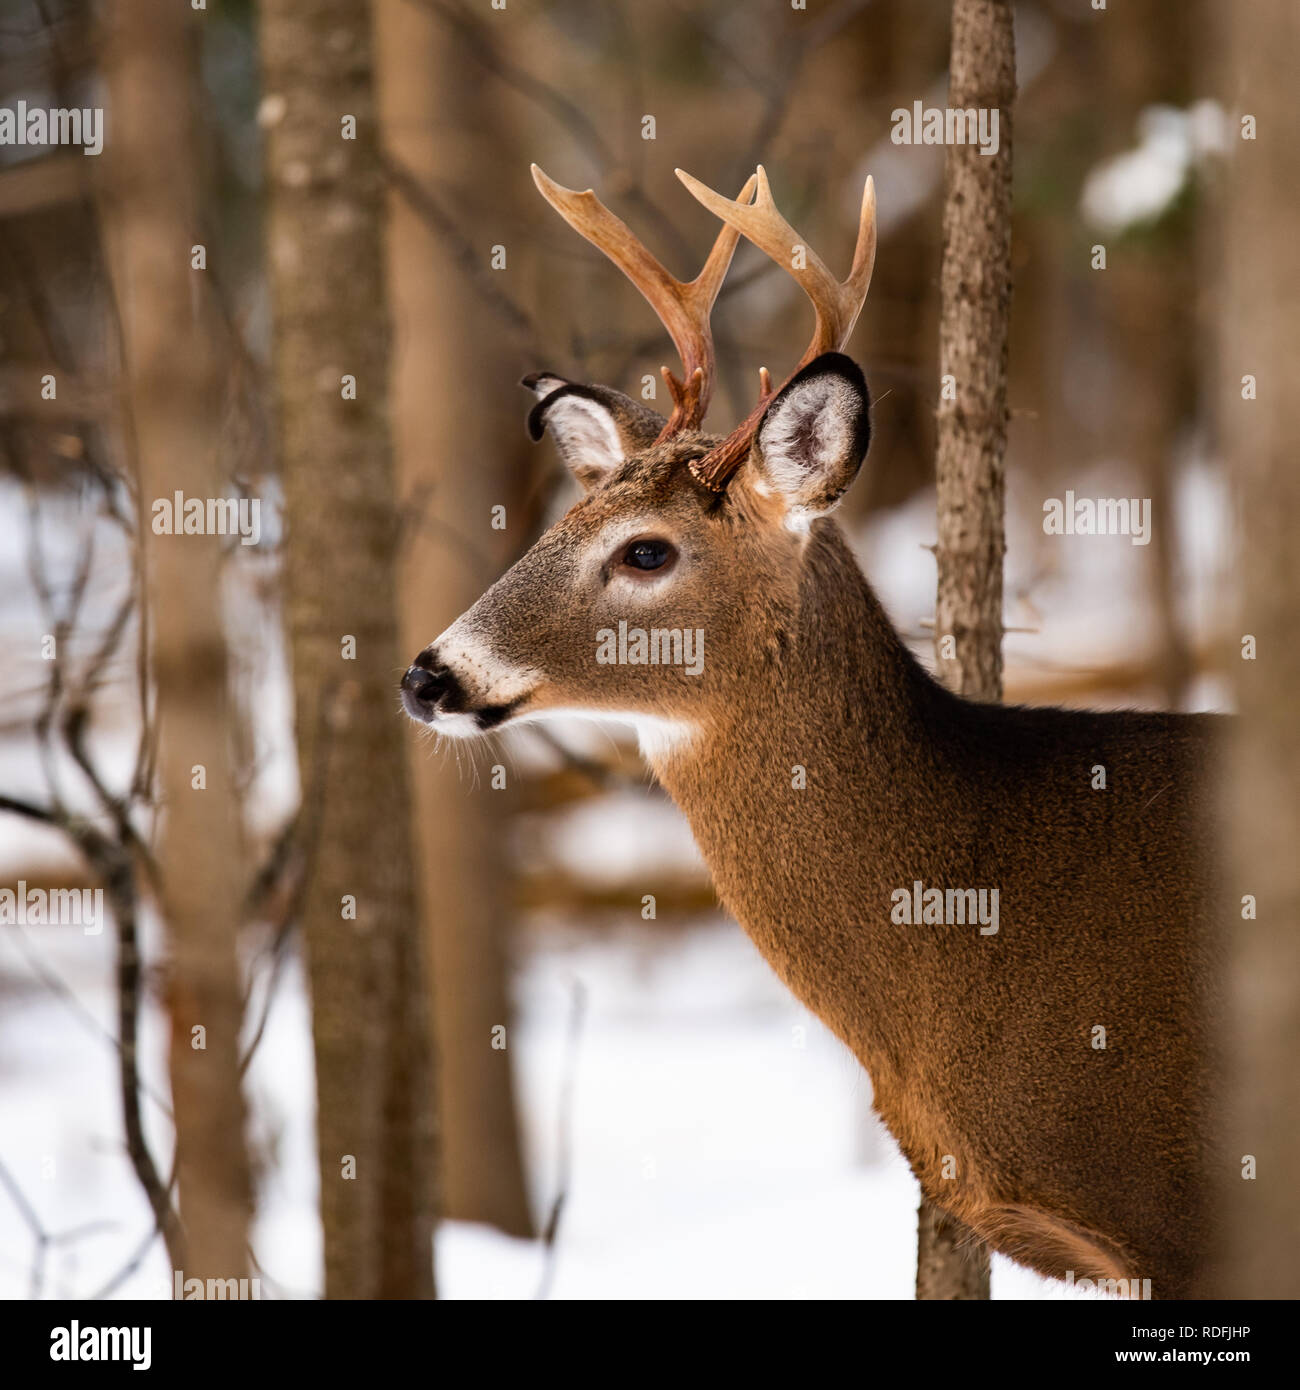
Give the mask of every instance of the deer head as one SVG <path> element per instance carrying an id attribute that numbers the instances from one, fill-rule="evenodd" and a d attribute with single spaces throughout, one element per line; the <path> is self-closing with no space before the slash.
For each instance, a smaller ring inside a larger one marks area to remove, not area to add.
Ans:
<path id="1" fill-rule="evenodd" d="M 534 440 L 549 432 L 585 494 L 473 607 L 419 654 L 401 682 L 406 712 L 441 733 L 462 738 L 547 712 L 574 711 L 629 719 L 643 734 L 676 740 L 718 715 L 732 689 L 778 648 L 791 623 L 810 526 L 835 507 L 858 471 L 869 444 L 869 395 L 861 370 L 841 353 L 865 300 L 875 256 L 875 201 L 872 180 L 866 180 L 852 270 L 841 284 L 778 211 L 761 165 L 734 202 L 678 170 L 678 178 L 724 225 L 699 277 L 687 284 L 672 277 L 594 193 L 564 189 L 533 166 L 538 189 L 572 226 L 618 265 L 654 308 L 681 356 L 682 376 L 662 370 L 674 407 L 668 419 L 608 386 L 578 384 L 549 372 L 530 375 L 522 383 L 538 397 L 527 422 Z M 725 440 L 701 432 L 716 373 L 710 314 L 741 233 L 787 270 L 808 294 L 817 315 L 811 342 L 793 372 L 775 393 L 764 368 L 756 407 Z"/>

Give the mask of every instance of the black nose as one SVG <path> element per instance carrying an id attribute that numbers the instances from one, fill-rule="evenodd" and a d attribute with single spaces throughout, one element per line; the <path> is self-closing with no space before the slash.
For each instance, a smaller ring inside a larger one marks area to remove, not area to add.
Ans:
<path id="1" fill-rule="evenodd" d="M 432 707 L 455 688 L 455 681 L 450 671 L 441 667 L 430 670 L 418 665 L 412 665 L 406 672 L 401 683 L 402 690 L 421 706 Z"/>

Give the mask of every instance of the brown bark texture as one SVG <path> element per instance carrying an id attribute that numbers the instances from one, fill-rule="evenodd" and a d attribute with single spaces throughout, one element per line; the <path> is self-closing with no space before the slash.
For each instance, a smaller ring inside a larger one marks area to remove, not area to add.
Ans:
<path id="1" fill-rule="evenodd" d="M 1294 54 L 1300 50 L 1300 11 L 1291 0 L 1260 0 L 1231 8 L 1220 17 L 1230 158 L 1223 232 L 1223 333 L 1218 365 L 1221 439 L 1238 505 L 1241 636 L 1226 657 L 1234 674 L 1239 714 L 1226 786 L 1229 874 L 1227 915 L 1229 1030 L 1224 1049 L 1228 1080 L 1223 1136 L 1226 1158 L 1221 1195 L 1226 1243 L 1212 1280 L 1212 1292 L 1224 1298 L 1300 1298 L 1300 1183 L 1300 880 L 1296 868 L 1300 829 L 1300 644 L 1296 640 L 1295 605 L 1300 589 L 1300 470 L 1296 462 L 1294 391 L 1300 372 L 1294 308 L 1300 301 L 1300 263 L 1294 230 L 1300 223 L 1300 154 L 1294 115 Z M 1256 139 L 1241 139 L 1241 116 L 1255 117 Z M 1256 659 L 1243 659 L 1241 638 L 1255 639 Z M 1243 399 L 1245 376 L 1255 377 L 1256 400 Z M 1256 918 L 1242 917 L 1244 895 L 1255 898 Z"/>
<path id="2" fill-rule="evenodd" d="M 239 1067 L 241 987 L 235 946 L 246 882 L 231 765 L 233 717 L 221 606 L 222 537 L 206 535 L 155 535 L 151 528 L 153 499 L 222 497 L 227 491 L 215 446 L 222 389 L 203 272 L 191 269 L 191 246 L 198 242 L 199 172 L 196 107 L 201 91 L 189 11 L 164 0 L 121 0 L 109 10 L 104 59 L 110 130 L 101 208 L 121 329 L 127 393 L 135 450 L 140 534 L 144 541 L 145 601 L 153 631 L 151 661 L 160 731 L 159 786 L 162 807 L 160 908 L 166 929 L 171 1081 L 185 1278 L 245 1278 L 252 1194 Z"/>
<path id="3" fill-rule="evenodd" d="M 935 636 L 955 638 L 955 654 L 939 653 L 939 674 L 951 688 L 976 699 L 997 700 L 1001 697 L 1002 569 L 1004 550 L 1004 460 L 1007 430 L 1006 385 L 1011 292 L 1011 110 L 1016 90 L 1011 6 L 1006 0 L 954 0 L 949 107 L 999 109 L 999 149 L 991 158 L 973 144 L 952 144 L 946 150 L 944 245 L 941 274 L 940 374 L 952 382 L 951 400 L 940 397 L 937 418 L 938 585 Z"/>
<path id="4" fill-rule="evenodd" d="M 918 1255 L 916 1289 L 916 1299 L 927 1301 L 980 1300 L 989 1298 L 989 1254 L 986 1246 L 967 1226 L 933 1203 L 922 1198 L 918 1215 Z"/>
<path id="5" fill-rule="evenodd" d="M 399 574 L 401 648 L 407 661 L 473 603 L 514 557 L 501 542 L 518 544 L 523 508 L 513 505 L 510 465 L 524 441 L 521 414 L 485 409 L 475 383 L 511 386 L 520 369 L 500 348 L 501 329 L 456 262 L 453 251 L 396 183 L 390 196 L 389 267 L 394 350 L 392 367 L 393 441 L 403 522 Z M 513 897 L 505 834 L 512 789 L 494 789 L 490 772 L 475 777 L 408 727 L 406 741 L 412 770 L 419 891 L 432 965 L 443 1214 L 450 1218 L 485 1223 L 522 1238 L 533 1234 L 516 1116 L 505 948 Z M 464 206 L 450 191 L 470 184 L 511 141 L 491 126 L 497 115 L 485 97 L 481 68 L 469 68 L 454 33 L 432 12 L 407 0 L 378 0 L 376 33 L 384 149 L 403 172 L 437 194 L 464 239 L 486 258 L 501 229 L 469 222 Z M 514 179 L 531 194 L 525 157 L 513 165 Z M 506 529 L 492 530 L 491 508 L 506 506 Z"/>
<path id="6" fill-rule="evenodd" d="M 262 102 L 269 207 L 268 272 L 272 290 L 275 379 L 287 517 L 286 594 L 309 874 L 303 912 L 313 1009 L 326 1296 L 332 1298 L 431 1297 L 434 1153 L 425 971 L 411 846 L 411 803 L 396 686 L 403 664 L 396 617 L 397 508 L 388 414 L 389 331 L 384 264 L 385 192 L 378 156 L 370 6 L 349 0 L 266 0 L 261 9 Z"/>
<path id="7" fill-rule="evenodd" d="M 1011 293 L 1012 108 L 1016 89 L 1012 6 L 1008 0 L 954 0 L 949 91 L 949 107 L 999 111 L 998 150 L 990 157 L 973 144 L 949 144 L 946 153 L 940 324 L 940 374 L 954 389 L 941 392 L 937 416 L 937 594 L 935 627 L 938 674 L 950 688 L 976 699 L 997 701 L 1002 693 L 1002 581 L 1007 413 L 1006 389 Z M 919 1299 L 986 1299 L 989 1295 L 989 1252 L 965 1227 L 923 1198 L 919 1215 L 917 1293 Z"/>

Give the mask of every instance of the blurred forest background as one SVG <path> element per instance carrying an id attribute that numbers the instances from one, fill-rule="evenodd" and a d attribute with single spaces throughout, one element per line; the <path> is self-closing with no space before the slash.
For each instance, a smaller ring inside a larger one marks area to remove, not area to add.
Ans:
<path id="1" fill-rule="evenodd" d="M 864 176 L 877 181 L 881 233 L 874 284 L 851 346 L 876 396 L 872 455 L 839 516 L 896 624 L 930 660 L 942 148 L 890 142 L 893 110 L 946 103 L 950 7 L 939 0 L 656 1 L 606 0 L 210 0 L 198 9 L 148 0 L 6 0 L 0 20 L 0 105 L 105 106 L 105 151 L 0 147 L 0 883 L 105 888 L 108 926 L 7 925 L 0 929 L 0 1292 L 9 1297 L 169 1293 L 175 1270 L 256 1274 L 264 1297 L 433 1292 L 422 1254 L 436 1223 L 437 1291 L 447 1297 L 910 1295 L 916 1184 L 869 1110 L 869 1084 L 847 1052 L 785 993 L 716 902 L 684 822 L 647 778 L 632 741 L 565 724 L 520 730 L 477 748 L 435 749 L 398 715 L 399 674 L 573 499 L 553 451 L 527 441 L 521 375 L 544 367 L 640 395 L 669 344 L 636 292 L 537 197 L 527 166 L 600 195 L 678 275 L 695 273 L 717 228 L 672 177 L 678 165 L 730 195 L 762 160 L 783 210 L 839 274 L 847 265 Z M 1092 7 L 1087 0 L 1024 0 L 1018 6 L 1006 608 L 1006 699 L 1104 707 L 1231 708 L 1223 643 L 1233 640 L 1232 518 L 1218 438 L 1222 156 L 1236 132 L 1210 0 Z M 795 284 L 743 242 L 714 318 L 722 372 L 710 422 L 724 430 L 748 411 L 759 364 L 782 376 L 807 339 L 806 306 Z M 258 542 L 149 534 L 149 500 L 174 491 L 261 500 Z M 1074 493 L 1152 499 L 1152 542 L 1043 535 L 1042 503 Z M 994 1296 L 1065 1296 L 998 1259 Z"/>

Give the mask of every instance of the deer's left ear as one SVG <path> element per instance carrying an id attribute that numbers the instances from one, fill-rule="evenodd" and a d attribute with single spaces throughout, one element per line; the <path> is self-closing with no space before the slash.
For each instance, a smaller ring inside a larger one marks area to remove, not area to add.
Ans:
<path id="1" fill-rule="evenodd" d="M 870 441 L 870 398 L 863 372 L 850 358 L 838 353 L 825 353 L 800 371 L 773 399 L 762 419 L 749 461 L 755 487 L 762 493 L 779 495 L 787 505 L 787 525 L 798 530 L 835 506 L 855 477 Z"/>
<path id="2" fill-rule="evenodd" d="M 537 373 L 524 378 L 522 384 L 539 398 L 528 416 L 529 435 L 536 441 L 549 429 L 567 466 L 586 490 L 597 486 L 632 453 L 649 446 L 656 439 L 666 423 L 662 416 L 610 387 L 574 383 L 552 373 Z"/>

